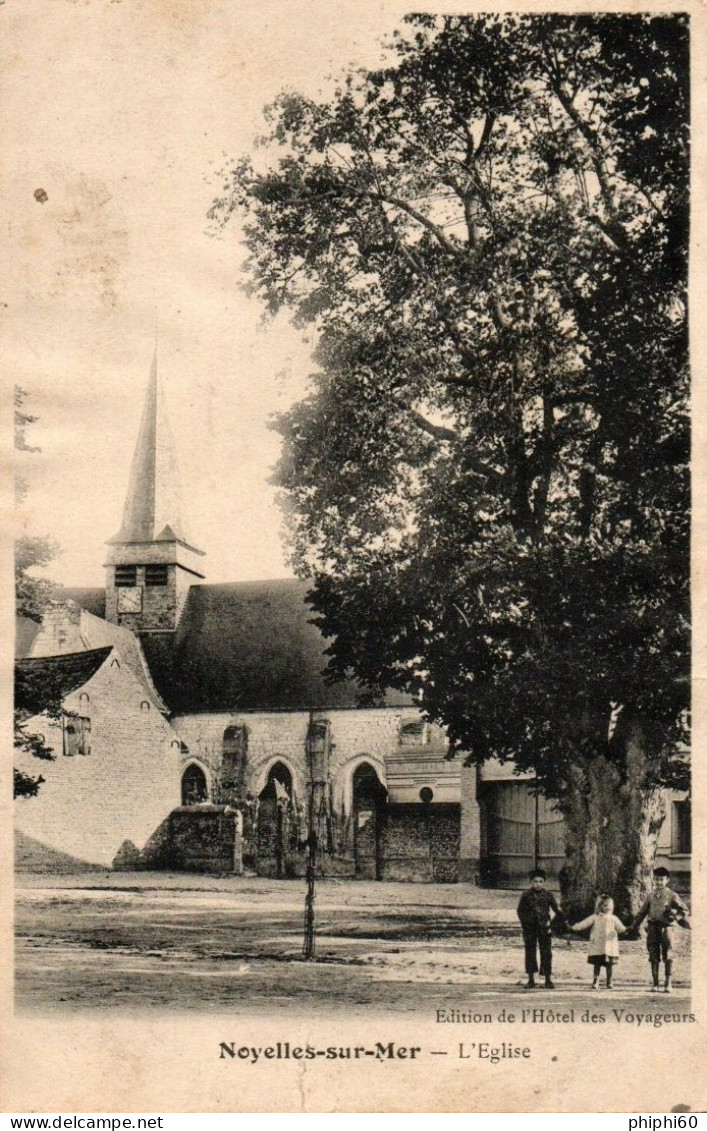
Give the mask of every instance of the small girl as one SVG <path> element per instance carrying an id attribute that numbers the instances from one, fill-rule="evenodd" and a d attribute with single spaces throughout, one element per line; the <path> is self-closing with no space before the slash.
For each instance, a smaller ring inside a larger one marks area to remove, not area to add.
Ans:
<path id="1" fill-rule="evenodd" d="M 605 894 L 597 899 L 594 914 L 574 925 L 568 926 L 571 931 L 580 931 L 591 926 L 588 957 L 588 963 L 593 966 L 594 975 L 591 990 L 598 989 L 600 970 L 603 965 L 606 970 L 606 989 L 612 989 L 612 970 L 619 957 L 618 935 L 624 933 L 628 930 L 613 913 L 614 907 L 614 900 Z"/>

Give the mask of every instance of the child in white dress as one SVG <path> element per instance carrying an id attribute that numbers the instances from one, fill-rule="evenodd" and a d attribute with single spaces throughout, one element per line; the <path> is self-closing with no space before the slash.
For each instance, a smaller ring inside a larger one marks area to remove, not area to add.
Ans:
<path id="1" fill-rule="evenodd" d="M 598 898 L 595 908 L 595 913 L 578 923 L 569 926 L 570 931 L 581 931 L 591 926 L 588 956 L 588 963 L 592 965 L 594 974 L 591 989 L 596 990 L 599 984 L 599 978 L 602 965 L 606 970 L 606 989 L 612 989 L 612 970 L 619 957 L 619 949 L 618 936 L 628 930 L 614 914 L 614 902 L 611 897 L 603 895 Z"/>

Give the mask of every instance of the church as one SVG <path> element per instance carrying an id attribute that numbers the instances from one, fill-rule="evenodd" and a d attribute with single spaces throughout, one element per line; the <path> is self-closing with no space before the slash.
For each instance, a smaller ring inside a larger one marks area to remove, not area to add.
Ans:
<path id="1" fill-rule="evenodd" d="M 63 589 L 46 609 L 41 625 L 24 619 L 17 626 L 16 703 L 28 715 L 27 729 L 40 733 L 56 757 L 40 764 L 44 781 L 37 796 L 15 802 L 17 866 L 30 869 L 147 868 L 293 877 L 305 874 L 304 842 L 311 828 L 316 830 L 321 873 L 353 878 L 522 886 L 529 868 L 540 863 L 555 880 L 564 860 L 563 822 L 550 803 L 533 789 L 532 778 L 493 761 L 478 769 L 449 758 L 444 730 L 426 721 L 411 698 L 393 691 L 376 707 L 359 706 L 360 689 L 353 681 L 325 682 L 326 642 L 312 622 L 305 581 L 293 579 L 207 584 L 207 554 L 190 538 L 162 382 L 154 358 L 119 531 L 107 543 L 105 589 Z M 690 801 L 672 795 L 658 853 L 675 874 L 690 871 Z M 61 712 L 46 712 L 49 686 L 62 703 Z M 37 773 L 30 758 L 20 768 Z"/>

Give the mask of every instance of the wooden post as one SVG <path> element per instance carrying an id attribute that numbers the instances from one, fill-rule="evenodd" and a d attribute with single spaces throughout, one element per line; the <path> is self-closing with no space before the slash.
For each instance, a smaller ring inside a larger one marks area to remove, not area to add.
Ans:
<path id="1" fill-rule="evenodd" d="M 303 956 L 307 960 L 312 960 L 315 956 L 315 916 L 314 912 L 317 844 L 317 834 L 313 827 L 310 828 L 306 843 L 307 849 L 306 881 L 307 887 L 305 900 Z"/>

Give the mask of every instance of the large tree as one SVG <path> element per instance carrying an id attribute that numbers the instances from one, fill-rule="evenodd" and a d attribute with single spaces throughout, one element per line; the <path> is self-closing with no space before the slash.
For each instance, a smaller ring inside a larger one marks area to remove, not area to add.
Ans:
<path id="1" fill-rule="evenodd" d="M 664 813 L 662 785 L 684 785 L 689 658 L 689 438 L 686 303 L 688 200 L 687 18 L 622 15 L 437 17 L 411 16 L 389 45 L 389 65 L 377 72 L 352 74 L 321 104 L 288 92 L 269 108 L 263 155 L 231 165 L 212 213 L 217 224 L 243 213 L 252 288 L 272 313 L 289 307 L 296 325 L 314 324 L 317 343 L 311 395 L 279 420 L 285 446 L 277 477 L 288 513 L 293 562 L 313 583 L 313 603 L 331 645 L 331 674 L 351 670 L 377 695 L 388 685 L 417 691 L 429 716 L 446 725 L 453 748 L 477 763 L 493 756 L 532 772 L 566 818 L 568 901 L 582 907 L 599 887 L 613 890 L 623 908 L 633 908 L 644 891 Z"/>

